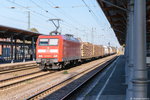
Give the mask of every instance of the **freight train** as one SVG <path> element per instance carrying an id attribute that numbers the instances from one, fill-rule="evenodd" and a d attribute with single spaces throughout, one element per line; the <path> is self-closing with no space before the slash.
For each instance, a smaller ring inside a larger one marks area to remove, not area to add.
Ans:
<path id="1" fill-rule="evenodd" d="M 99 45 L 95 45 L 91 43 L 87 42 L 83 42 L 78 39 L 73 37 L 73 35 L 67 34 L 65 35 L 40 35 L 37 40 L 36 45 L 36 61 L 38 65 L 39 63 L 39 67 L 41 70 L 54 69 L 60 69 L 64 68 L 67 64 L 76 64 L 79 62 L 91 59 L 102 57 L 114 54 L 116 53 L 116 48 L 112 47 L 103 46 Z"/>

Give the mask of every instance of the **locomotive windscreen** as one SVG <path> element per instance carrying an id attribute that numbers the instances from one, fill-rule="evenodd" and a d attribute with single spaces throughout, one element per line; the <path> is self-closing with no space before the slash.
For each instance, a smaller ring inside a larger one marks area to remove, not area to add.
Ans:
<path id="1" fill-rule="evenodd" d="M 39 41 L 39 45 L 42 46 L 48 46 L 48 39 L 40 39 Z"/>
<path id="2" fill-rule="evenodd" d="M 58 39 L 54 38 L 49 38 L 51 39 L 40 39 L 39 41 L 39 45 L 42 46 L 57 46 L 58 44 Z"/>
<path id="3" fill-rule="evenodd" d="M 58 39 L 51 39 L 53 38 L 49 39 L 49 45 L 53 46 L 57 46 L 58 44 Z"/>

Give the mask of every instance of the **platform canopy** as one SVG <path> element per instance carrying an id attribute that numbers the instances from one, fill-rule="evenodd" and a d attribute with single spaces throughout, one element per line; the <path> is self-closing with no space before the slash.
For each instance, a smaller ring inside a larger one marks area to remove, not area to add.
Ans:
<path id="1" fill-rule="evenodd" d="M 127 23 L 129 10 L 128 9 L 129 1 L 131 0 L 97 0 L 98 3 L 102 9 L 107 18 L 111 25 L 111 26 L 113 29 L 117 37 L 119 42 L 121 45 L 125 44 L 126 37 L 127 25 L 128 27 Z M 147 6 L 147 25 L 146 23 L 147 27 L 147 42 L 150 42 L 150 0 L 145 0 L 147 1 L 146 4 L 147 2 L 146 8 Z"/>
<path id="2" fill-rule="evenodd" d="M 13 39 L 18 39 L 23 40 L 23 37 L 25 37 L 25 40 L 30 40 L 31 42 L 33 36 L 34 38 L 35 36 L 35 41 L 36 39 L 39 35 L 43 35 L 42 34 L 35 32 L 33 32 L 21 29 L 11 27 L 7 27 L 7 26 L 0 25 L 0 38 L 11 38 L 9 37 L 13 36 Z"/>

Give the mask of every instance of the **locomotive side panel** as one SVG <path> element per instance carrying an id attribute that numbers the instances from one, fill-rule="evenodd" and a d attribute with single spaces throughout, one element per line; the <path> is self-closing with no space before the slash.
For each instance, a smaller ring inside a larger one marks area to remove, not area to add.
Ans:
<path id="1" fill-rule="evenodd" d="M 63 42 L 63 59 L 62 57 L 63 61 L 67 61 L 79 59 L 81 58 L 80 50 L 80 46 L 81 46 L 80 42 L 74 41 L 72 41 L 64 39 Z"/>

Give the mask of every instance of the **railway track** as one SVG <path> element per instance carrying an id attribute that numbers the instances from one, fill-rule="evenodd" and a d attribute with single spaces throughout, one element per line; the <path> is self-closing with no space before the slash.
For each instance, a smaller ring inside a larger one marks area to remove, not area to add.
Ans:
<path id="1" fill-rule="evenodd" d="M 33 80 L 39 78 L 43 77 L 50 74 L 54 73 L 54 71 L 48 72 L 37 71 L 37 72 L 30 73 L 28 74 L 22 75 L 15 77 L 10 78 L 2 80 L 0 80 L 0 90 L 3 90 L 11 88 L 15 86 L 23 84 L 27 81 Z"/>
<path id="2" fill-rule="evenodd" d="M 37 65 L 36 64 L 32 64 L 30 65 L 25 65 L 15 68 L 8 69 L 0 70 L 0 74 L 3 74 L 15 72 L 19 71 L 32 69 L 37 68 Z"/>
<path id="3" fill-rule="evenodd" d="M 28 98 L 26 99 L 29 100 L 34 100 L 41 99 L 48 95 L 69 84 L 79 78 L 83 76 L 88 73 L 95 71 L 91 76 L 92 77 L 90 77 L 83 82 L 78 86 L 75 88 L 70 92 L 61 98 L 63 99 L 67 98 L 70 94 L 86 82 L 93 77 L 95 77 L 93 76 L 100 72 L 106 67 L 113 62 L 116 58 L 114 58 L 110 61 L 106 61 L 105 63 L 100 63 L 92 67 L 94 68 L 90 69 L 87 69 L 81 72 L 74 75 L 73 75 L 65 80 L 59 83 L 54 85 L 54 86 L 48 88 L 36 94 L 31 96 Z M 101 64 L 103 65 L 100 65 Z M 101 67 L 98 67 L 99 66 Z"/>
<path id="4" fill-rule="evenodd" d="M 97 75 L 105 68 L 111 64 L 113 63 L 116 64 L 117 60 L 114 62 L 114 60 L 120 58 L 118 57 L 114 59 L 113 59 L 109 62 L 105 63 L 107 64 L 102 65 L 102 69 L 95 71 L 94 74 L 93 74 L 82 82 L 82 83 L 78 85 L 73 89 L 66 94 L 67 95 L 62 96 L 60 100 L 69 100 L 74 94 L 78 92 L 79 88 L 80 89 L 85 85 Z"/>
<path id="5" fill-rule="evenodd" d="M 38 71 L 31 73 L 18 76 L 14 77 L 1 80 L 0 79 L 0 83 L 2 83 L 8 81 L 17 79 L 22 77 L 26 77 L 27 76 L 36 74 L 41 72 L 42 71 Z"/>
<path id="6" fill-rule="evenodd" d="M 4 65 L 6 64 L 2 65 L 4 64 L 0 65 L 0 71 L 10 70 L 15 69 L 21 68 L 27 66 L 25 67 L 36 65 L 36 63 L 31 63 L 27 62 L 25 63 L 18 63 L 20 64 L 16 63 L 17 64 L 13 63 L 15 64 L 10 64 L 6 65 L 8 64 Z"/>

